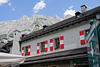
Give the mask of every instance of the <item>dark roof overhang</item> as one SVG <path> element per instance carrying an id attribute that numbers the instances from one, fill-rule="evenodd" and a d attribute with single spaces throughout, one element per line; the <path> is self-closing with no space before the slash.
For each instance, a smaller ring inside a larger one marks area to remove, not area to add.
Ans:
<path id="1" fill-rule="evenodd" d="M 6 43 L 1 49 L 0 47 L 0 52 L 2 52 L 9 53 L 10 51 L 10 47 L 12 47 L 13 41 L 8 41 L 7 45 Z"/>
<path id="2" fill-rule="evenodd" d="M 80 17 L 78 17 L 74 16 L 68 19 L 62 21 L 50 26 L 46 27 L 46 29 L 42 29 L 38 31 L 33 32 L 29 34 L 22 38 L 21 39 L 22 42 L 32 39 L 33 39 L 42 35 L 47 34 L 54 31 L 65 28 L 66 27 L 68 27 L 82 22 L 83 21 L 84 21 L 95 18 L 97 13 L 100 13 L 100 6 L 95 8 L 80 14 Z"/>

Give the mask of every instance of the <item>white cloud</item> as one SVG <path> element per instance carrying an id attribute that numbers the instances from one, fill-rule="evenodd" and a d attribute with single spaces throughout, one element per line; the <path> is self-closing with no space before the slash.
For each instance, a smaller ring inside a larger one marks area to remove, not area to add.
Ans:
<path id="1" fill-rule="evenodd" d="M 10 0 L 0 0 L 0 5 L 1 5 L 8 2 Z"/>
<path id="2" fill-rule="evenodd" d="M 69 9 L 66 10 L 63 15 L 66 16 L 66 15 L 70 15 L 75 16 L 75 10 L 72 10 L 73 6 L 70 6 Z"/>
<path id="3" fill-rule="evenodd" d="M 37 3 L 33 8 L 34 13 L 38 13 L 39 11 L 40 10 L 46 7 L 46 5 L 44 1 L 45 0 L 39 0 L 41 1 Z"/>
<path id="4" fill-rule="evenodd" d="M 7 2 L 10 0 L 0 0 L 0 6 L 3 4 L 7 3 L 9 7 L 10 6 L 13 12 L 14 11 L 15 11 L 16 6 L 15 8 L 14 6 L 13 8 L 12 3 Z"/>
<path id="5" fill-rule="evenodd" d="M 15 8 L 12 8 L 12 11 L 15 11 Z"/>
<path id="6" fill-rule="evenodd" d="M 15 11 L 16 7 L 13 7 L 12 3 L 8 3 L 9 6 L 11 7 L 12 11 Z"/>
<path id="7" fill-rule="evenodd" d="M 72 9 L 73 7 L 74 6 L 70 6 L 69 9 Z"/>
<path id="8" fill-rule="evenodd" d="M 12 4 L 10 3 L 7 4 L 10 6 L 12 6 Z"/>

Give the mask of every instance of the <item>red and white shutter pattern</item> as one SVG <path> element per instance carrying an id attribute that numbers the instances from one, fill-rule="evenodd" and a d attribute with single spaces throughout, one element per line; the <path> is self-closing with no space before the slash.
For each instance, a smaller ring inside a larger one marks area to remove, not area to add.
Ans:
<path id="1" fill-rule="evenodd" d="M 84 31 L 81 31 L 79 32 L 80 36 L 80 41 L 81 45 L 85 45 L 85 40 Z"/>
<path id="2" fill-rule="evenodd" d="M 60 49 L 64 49 L 64 41 L 63 43 L 64 39 L 64 36 L 60 36 Z"/>
<path id="3" fill-rule="evenodd" d="M 39 43 L 37 43 L 37 54 L 40 53 L 39 47 Z"/>
<path id="4" fill-rule="evenodd" d="M 45 44 L 45 52 L 49 51 L 48 50 L 48 46 L 47 48 L 48 41 L 46 39 Z"/>
<path id="5" fill-rule="evenodd" d="M 50 51 L 53 51 L 53 39 L 50 39 Z"/>
<path id="6" fill-rule="evenodd" d="M 24 47 L 22 47 L 22 56 L 24 56 Z"/>
<path id="7" fill-rule="evenodd" d="M 30 52 L 31 46 L 30 44 L 28 47 L 28 55 L 30 55 L 31 51 Z"/>

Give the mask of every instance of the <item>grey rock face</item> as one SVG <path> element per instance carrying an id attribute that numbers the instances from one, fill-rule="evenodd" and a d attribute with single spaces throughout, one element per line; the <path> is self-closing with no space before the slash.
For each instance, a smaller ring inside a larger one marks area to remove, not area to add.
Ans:
<path id="1" fill-rule="evenodd" d="M 71 15 L 67 15 L 62 17 L 64 18 L 62 19 L 67 19 L 73 16 Z"/>
<path id="2" fill-rule="evenodd" d="M 25 15 L 24 16 L 17 20 L 7 21 L 0 22 L 0 34 L 2 35 L 3 34 L 7 34 L 7 36 L 11 35 L 11 33 L 12 35 L 14 30 L 18 30 L 21 31 L 21 34 L 27 34 L 31 32 L 35 31 L 36 28 L 35 27 L 37 24 L 39 27 L 39 29 L 42 29 L 44 25 L 50 26 L 51 25 L 61 21 L 64 19 L 66 19 L 72 16 L 70 15 L 64 16 L 62 20 L 61 18 L 57 16 L 52 17 L 48 16 L 50 17 L 46 17 L 45 15 L 34 15 L 31 17 L 30 18 Z"/>
<path id="3" fill-rule="evenodd" d="M 24 16 L 17 20 L 11 21 L 6 21 L 0 22 L 0 31 L 1 29 L 0 34 L 9 34 L 13 32 L 13 31 L 17 29 L 17 30 L 22 31 L 26 29 L 31 32 L 31 31 L 35 31 L 34 30 L 35 25 L 39 25 L 40 26 L 40 30 L 41 29 L 43 25 L 48 25 L 48 26 L 56 23 L 57 22 L 61 21 L 61 19 L 57 16 L 53 17 L 55 18 L 51 17 L 46 17 L 43 15 L 34 15 L 31 17 L 30 18 L 24 15 Z"/>

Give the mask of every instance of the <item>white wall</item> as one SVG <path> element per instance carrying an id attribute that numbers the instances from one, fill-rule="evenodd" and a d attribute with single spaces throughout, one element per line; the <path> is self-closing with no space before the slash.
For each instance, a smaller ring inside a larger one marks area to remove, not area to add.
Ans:
<path id="1" fill-rule="evenodd" d="M 14 54 L 21 55 L 20 50 L 19 40 L 20 40 L 21 33 L 17 31 L 16 31 L 12 34 L 14 34 L 13 44 L 12 49 L 12 54 Z"/>
<path id="2" fill-rule="evenodd" d="M 21 46 L 22 47 L 26 46 L 31 45 L 31 56 L 40 55 L 51 53 L 61 51 L 74 49 L 87 46 L 88 45 L 81 45 L 80 42 L 80 38 L 79 31 L 80 31 L 84 30 L 89 29 L 90 26 L 88 21 L 86 22 L 86 21 L 81 23 L 68 27 L 67 27 L 63 29 L 61 29 L 58 31 L 53 32 L 42 36 L 37 38 L 35 38 L 26 42 L 23 42 Z M 62 49 L 50 51 L 50 39 L 58 37 L 61 37 L 59 36 L 64 36 L 64 49 Z M 37 44 L 38 42 L 42 42 L 46 40 L 48 40 L 48 52 L 41 53 L 37 54 Z"/>

